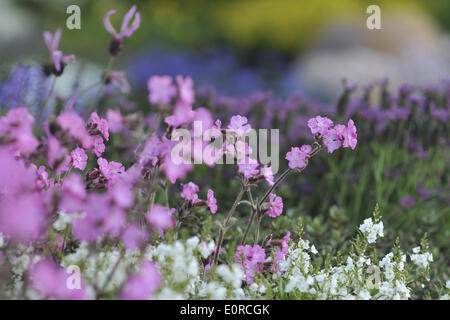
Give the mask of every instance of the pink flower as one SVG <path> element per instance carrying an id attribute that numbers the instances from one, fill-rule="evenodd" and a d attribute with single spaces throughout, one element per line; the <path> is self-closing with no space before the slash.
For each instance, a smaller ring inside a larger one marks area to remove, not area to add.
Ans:
<path id="1" fill-rule="evenodd" d="M 273 218 L 277 217 L 281 215 L 283 210 L 283 205 L 282 198 L 274 194 L 270 194 L 269 196 L 268 211 L 265 213 L 269 216 Z"/>
<path id="2" fill-rule="evenodd" d="M 127 13 L 124 17 L 119 34 L 112 25 L 110 21 L 110 16 L 116 13 L 116 10 L 111 10 L 107 12 L 103 19 L 104 26 L 109 33 L 114 36 L 114 38 L 119 40 L 125 37 L 128 38 L 139 28 L 140 24 L 140 13 L 136 11 L 136 6 L 132 6 L 132 7 Z M 135 16 L 131 26 L 129 25 L 133 16 Z"/>
<path id="3" fill-rule="evenodd" d="M 257 267 L 260 267 L 257 265 L 265 262 L 265 251 L 258 245 L 254 245 L 253 247 L 249 245 L 243 246 L 242 245 L 237 248 L 236 253 L 235 262 L 239 263 L 246 277 L 243 280 L 250 284 L 254 282 L 254 278 L 255 272 Z"/>
<path id="4" fill-rule="evenodd" d="M 242 164 L 238 164 L 238 171 L 244 175 L 244 177 L 248 179 L 253 177 L 259 173 L 258 166 L 259 168 L 259 164 L 248 163 L 244 163 Z"/>
<path id="5" fill-rule="evenodd" d="M 230 123 L 227 128 L 236 132 L 236 133 L 239 137 L 251 131 L 251 127 L 248 123 L 248 119 L 244 116 L 236 115 L 231 118 Z"/>
<path id="6" fill-rule="evenodd" d="M 62 52 L 58 50 L 59 44 L 61 37 L 62 31 L 59 27 L 53 35 L 47 31 L 44 32 L 44 40 L 48 49 L 56 71 L 60 73 L 64 67 L 65 64 L 70 61 L 74 61 L 76 58 L 72 55 L 68 56 L 64 56 Z"/>
<path id="7" fill-rule="evenodd" d="M 306 161 L 307 153 L 303 152 L 297 147 L 292 147 L 290 151 L 286 154 L 286 158 L 289 162 L 288 164 L 289 168 L 294 169 L 301 169 L 305 167 L 306 165 Z"/>
<path id="8" fill-rule="evenodd" d="M 117 133 L 121 131 L 123 127 L 124 120 L 122 115 L 119 109 L 113 110 L 114 109 L 109 109 L 106 114 L 106 118 L 109 126 L 109 130 L 113 133 Z"/>
<path id="9" fill-rule="evenodd" d="M 87 298 L 82 279 L 79 279 L 80 283 L 76 283 L 75 277 L 71 284 L 71 274 L 48 259 L 43 259 L 32 266 L 29 272 L 29 278 L 32 288 L 44 295 L 44 299 L 73 300 L 82 300 Z M 73 285 L 73 288 L 69 288 L 68 285 Z M 78 284 L 80 287 L 76 288 Z"/>
<path id="10" fill-rule="evenodd" d="M 217 201 L 215 197 L 214 196 L 214 191 L 210 189 L 207 192 L 207 203 L 210 210 L 212 214 L 214 214 L 216 213 L 218 208 L 217 205 Z"/>
<path id="11" fill-rule="evenodd" d="M 50 135 L 48 138 L 47 147 L 47 162 L 50 168 L 56 171 L 56 173 L 60 174 L 69 170 L 70 169 L 71 159 L 67 153 L 67 149 L 61 145 L 59 141 L 54 137 Z"/>
<path id="12" fill-rule="evenodd" d="M 90 123 L 92 129 L 97 129 L 102 134 L 106 141 L 109 141 L 109 128 L 108 123 L 106 119 L 100 118 L 96 112 L 93 112 L 90 117 L 89 121 L 89 125 Z"/>
<path id="13" fill-rule="evenodd" d="M 36 182 L 36 186 L 39 190 L 43 190 L 45 188 L 50 186 L 50 184 L 52 181 L 48 179 L 48 174 L 46 171 L 46 170 L 45 166 L 40 166 L 38 170 L 34 164 L 32 164 L 32 166 L 35 170 L 36 169 L 37 178 Z"/>
<path id="14" fill-rule="evenodd" d="M 317 133 L 324 135 L 327 130 L 331 127 L 333 126 L 333 121 L 332 121 L 326 117 L 316 116 L 315 118 L 311 118 L 308 122 L 308 126 L 311 130 L 311 132 L 314 136 Z"/>
<path id="15" fill-rule="evenodd" d="M 97 161 L 100 170 L 102 174 L 108 181 L 108 185 L 112 185 L 125 171 L 124 167 L 121 163 L 113 161 L 109 162 L 105 159 L 100 157 Z"/>
<path id="16" fill-rule="evenodd" d="M 179 75 L 176 78 L 176 80 L 178 87 L 179 100 L 178 101 L 179 104 L 187 105 L 191 105 L 194 103 L 195 95 L 193 87 L 193 81 L 191 77 L 187 77 L 183 78 L 183 76 Z"/>
<path id="17" fill-rule="evenodd" d="M 309 145 L 303 145 L 300 147 L 300 151 L 304 154 L 306 158 L 309 158 L 312 151 L 312 147 Z"/>
<path id="18" fill-rule="evenodd" d="M 273 175 L 272 168 L 267 166 L 268 165 L 264 165 L 264 166 L 261 170 L 261 174 L 262 174 L 269 185 L 272 186 L 274 183 L 274 179 Z"/>
<path id="19" fill-rule="evenodd" d="M 147 212 L 147 220 L 150 224 L 152 226 L 161 232 L 167 229 L 171 228 L 175 225 L 175 221 L 173 215 L 174 209 L 170 209 L 157 204 L 156 204 Z"/>
<path id="20" fill-rule="evenodd" d="M 148 90 L 149 92 L 148 99 L 151 104 L 161 104 L 168 105 L 173 97 L 176 95 L 177 91 L 176 87 L 174 86 L 172 81 L 172 77 L 168 76 L 161 76 L 155 75 L 150 77 L 147 83 Z"/>
<path id="21" fill-rule="evenodd" d="M 102 155 L 105 150 L 105 144 L 103 143 L 103 139 L 102 137 L 98 135 L 99 136 L 95 136 L 92 138 L 93 144 L 93 148 L 92 152 L 99 157 Z"/>
<path id="22" fill-rule="evenodd" d="M 284 261 L 289 249 L 290 234 L 289 230 L 286 235 L 283 238 L 281 244 L 281 251 L 275 251 L 274 254 L 275 261 L 271 268 L 272 272 L 275 268 L 277 273 L 280 271 L 280 265 L 279 267 L 280 262 Z"/>
<path id="23" fill-rule="evenodd" d="M 71 152 L 72 164 L 74 167 L 79 169 L 83 171 L 86 167 L 88 158 L 88 156 L 83 149 L 82 149 L 78 147 Z"/>
<path id="24" fill-rule="evenodd" d="M 121 292 L 121 299 L 128 300 L 145 300 L 150 299 L 152 294 L 154 293 L 159 286 L 162 280 L 161 276 L 158 269 L 154 263 L 150 261 L 145 261 L 141 266 L 139 274 L 131 275 Z"/>
<path id="25" fill-rule="evenodd" d="M 343 143 L 343 147 L 349 147 L 353 150 L 355 149 L 357 142 L 357 130 L 352 119 L 349 119 L 347 126 L 343 133 L 343 137 L 344 139 Z"/>
<path id="26" fill-rule="evenodd" d="M 10 196 L 2 198 L 0 202 L 0 232 L 10 237 L 16 241 L 25 243 L 29 241 L 38 240 L 47 230 L 48 223 L 46 213 L 46 209 L 43 202 L 42 196 L 38 193 L 25 193 L 14 197 Z"/>
<path id="27" fill-rule="evenodd" d="M 33 124 L 34 120 L 33 116 L 29 113 L 27 108 L 23 107 L 20 107 L 9 111 L 4 117 L 0 117 L 0 136 L 4 136 L 6 141 L 11 141 L 9 145 L 13 153 L 16 153 L 28 155 L 35 151 L 39 144 L 38 140 L 33 136 Z"/>
<path id="28" fill-rule="evenodd" d="M 126 228 L 121 237 L 122 242 L 124 245 L 125 249 L 130 250 L 135 250 L 140 248 L 143 241 L 147 239 L 147 233 L 138 226 L 136 225 L 131 225 Z"/>
<path id="29" fill-rule="evenodd" d="M 183 189 L 181 193 L 181 197 L 185 200 L 187 201 L 191 201 L 194 203 L 196 203 L 198 201 L 198 197 L 197 193 L 199 192 L 199 187 L 195 184 L 192 182 L 186 183 L 188 184 L 183 185 Z"/>
<path id="30" fill-rule="evenodd" d="M 339 139 L 339 137 L 335 129 L 329 129 L 324 133 L 324 137 L 323 142 L 325 145 L 329 153 L 331 153 L 340 148 L 341 144 L 341 142 Z"/>
<path id="31" fill-rule="evenodd" d="M 187 175 L 189 172 L 193 170 L 193 165 L 191 164 L 176 164 L 172 161 L 171 156 L 170 154 L 166 154 L 163 163 L 161 167 L 167 179 L 173 184 L 179 179 L 184 179 Z"/>
<path id="32" fill-rule="evenodd" d="M 68 110 L 58 115 L 56 119 L 56 122 L 61 128 L 65 133 L 77 140 L 79 144 L 81 144 L 83 148 L 88 149 L 92 148 L 92 139 L 88 132 L 84 121 L 79 115 L 72 111 Z"/>

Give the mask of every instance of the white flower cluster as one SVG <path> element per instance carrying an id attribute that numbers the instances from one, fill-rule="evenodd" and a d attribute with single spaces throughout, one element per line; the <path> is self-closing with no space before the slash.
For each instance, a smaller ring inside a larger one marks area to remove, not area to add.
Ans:
<path id="1" fill-rule="evenodd" d="M 359 227 L 360 231 L 365 235 L 369 244 L 375 243 L 378 237 L 383 237 L 384 235 L 384 226 L 382 221 L 375 223 L 374 222 L 372 218 L 364 219 L 363 224 L 362 223 Z"/>
<path id="2" fill-rule="evenodd" d="M 412 249 L 413 253 L 413 254 L 410 255 L 412 262 L 416 265 L 424 269 L 428 267 L 431 261 L 432 263 L 433 261 L 433 257 L 431 253 L 430 252 L 426 252 L 420 253 L 421 252 L 421 248 L 420 247 L 416 247 Z"/>
<path id="3" fill-rule="evenodd" d="M 153 246 L 148 247 L 145 256 L 157 263 L 163 276 L 163 283 L 159 291 L 155 296 L 157 299 L 178 298 L 186 299 L 199 298 L 221 299 L 230 298 L 245 298 L 245 294 L 241 288 L 243 274 L 239 265 L 235 264 L 230 266 L 224 265 L 218 265 L 216 272 L 219 277 L 210 281 L 206 281 L 207 277 L 205 270 L 209 270 L 209 266 L 203 266 L 201 262 L 201 258 L 205 259 L 212 255 L 216 246 L 213 241 L 206 243 L 200 243 L 199 237 L 192 237 L 184 242 L 180 241 L 176 241 L 172 244 L 168 244 L 162 243 L 155 247 Z"/>

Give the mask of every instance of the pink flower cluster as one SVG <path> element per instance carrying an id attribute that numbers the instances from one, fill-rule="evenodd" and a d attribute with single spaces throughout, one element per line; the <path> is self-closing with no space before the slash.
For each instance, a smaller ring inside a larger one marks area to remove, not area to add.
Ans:
<path id="1" fill-rule="evenodd" d="M 235 262 L 239 263 L 245 275 L 243 280 L 248 284 L 254 283 L 255 272 L 257 271 L 261 273 L 263 269 L 263 265 L 265 261 L 266 255 L 264 249 L 257 245 L 252 246 L 248 245 L 242 246 L 241 244 L 236 251 Z"/>
<path id="2" fill-rule="evenodd" d="M 356 127 L 352 119 L 349 119 L 347 126 L 340 124 L 334 126 L 333 122 L 329 119 L 325 117 L 318 116 L 313 118 L 308 121 L 308 125 L 313 135 L 320 134 L 323 138 L 323 143 L 326 147 L 329 153 L 331 153 L 341 147 L 355 149 L 357 142 L 357 132 Z"/>

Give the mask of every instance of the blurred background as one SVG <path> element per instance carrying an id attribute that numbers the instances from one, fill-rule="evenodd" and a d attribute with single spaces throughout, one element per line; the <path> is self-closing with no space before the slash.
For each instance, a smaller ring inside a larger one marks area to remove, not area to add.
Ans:
<path id="1" fill-rule="evenodd" d="M 0 51 L 3 76 L 11 62 L 46 61 L 48 54 L 42 40 L 42 30 L 54 30 L 58 27 L 65 27 L 61 45 L 65 53 L 74 53 L 79 63 L 69 71 L 87 78 L 94 77 L 105 66 L 110 35 L 104 29 L 101 18 L 112 7 L 119 11 L 111 19 L 119 27 L 124 13 L 135 3 L 143 18 L 140 30 L 131 38 L 126 40 L 125 49 L 117 65 L 126 70 L 133 85 L 143 88 L 149 76 L 153 74 L 187 74 L 192 76 L 197 86 L 211 86 L 226 94 L 245 95 L 257 90 L 273 90 L 277 95 L 286 96 L 300 91 L 326 102 L 336 98 L 342 87 L 340 81 L 344 76 L 352 83 L 357 82 L 362 85 L 388 77 L 393 88 L 404 81 L 418 86 L 437 83 L 450 74 L 450 38 L 448 34 L 450 27 L 450 0 L 415 0 L 375 1 L 382 10 L 382 30 L 370 30 L 366 29 L 367 7 L 374 1 L 356 0 L 286 0 L 282 2 L 267 0 L 195 0 L 188 1 L 66 0 L 3 0 L 0 15 Z M 68 30 L 65 26 L 67 16 L 66 9 L 71 3 L 81 6 L 81 30 Z"/>

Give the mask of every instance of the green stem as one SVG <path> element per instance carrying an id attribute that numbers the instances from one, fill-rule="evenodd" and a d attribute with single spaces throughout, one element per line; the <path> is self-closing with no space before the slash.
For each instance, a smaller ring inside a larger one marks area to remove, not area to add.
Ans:
<path id="1" fill-rule="evenodd" d="M 246 188 L 242 186 L 240 191 L 235 200 L 225 220 L 220 229 L 218 242 L 217 244 L 213 262 L 213 267 L 216 263 L 217 264 L 220 248 L 221 248 L 226 229 L 228 228 L 228 225 L 231 218 L 234 213 L 239 201 L 240 201 L 244 193 Z"/>

